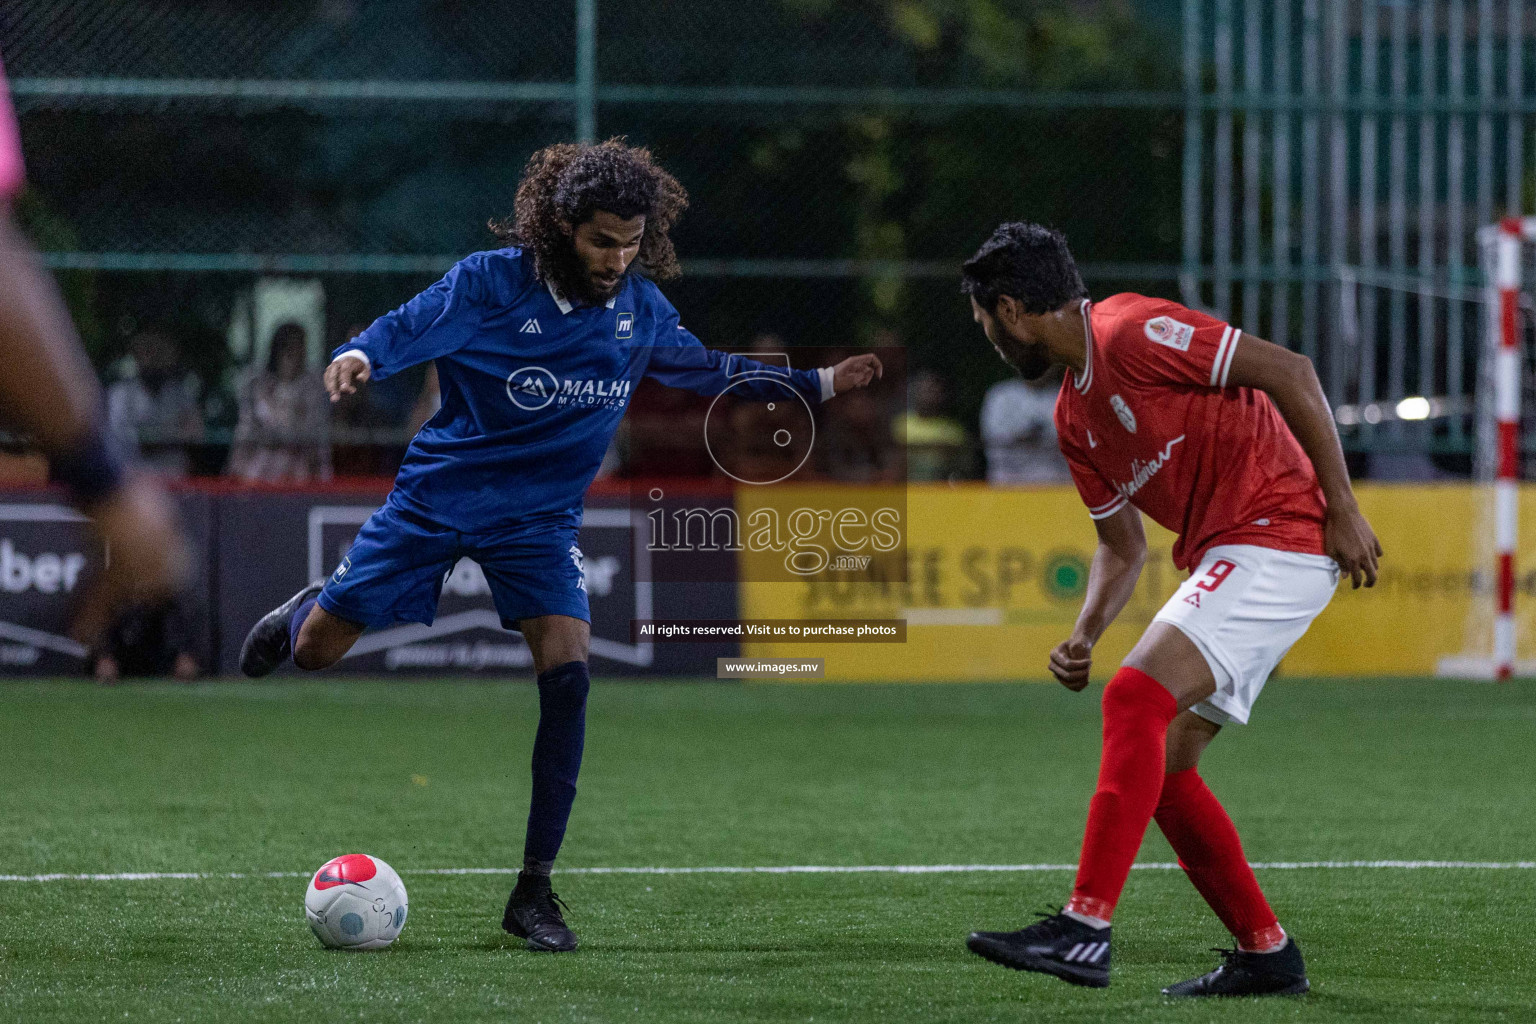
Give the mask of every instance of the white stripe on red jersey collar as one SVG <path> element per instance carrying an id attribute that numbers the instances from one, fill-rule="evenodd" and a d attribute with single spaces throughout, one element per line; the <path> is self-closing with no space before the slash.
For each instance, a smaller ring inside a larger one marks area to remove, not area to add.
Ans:
<path id="1" fill-rule="evenodd" d="M 1091 327 L 1091 300 L 1084 298 L 1080 306 L 1080 312 L 1083 318 L 1085 330 L 1085 362 L 1082 374 L 1073 373 L 1074 385 L 1080 394 L 1086 394 L 1091 386 L 1093 374 L 1093 337 Z"/>

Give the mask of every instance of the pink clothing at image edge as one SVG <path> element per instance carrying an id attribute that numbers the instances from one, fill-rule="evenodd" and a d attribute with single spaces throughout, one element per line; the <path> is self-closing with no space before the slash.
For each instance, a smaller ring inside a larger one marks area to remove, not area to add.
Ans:
<path id="1" fill-rule="evenodd" d="M 0 65 L 0 196 L 9 197 L 19 190 L 25 179 L 17 124 L 10 100 L 9 88 L 4 73 L 3 65 Z"/>

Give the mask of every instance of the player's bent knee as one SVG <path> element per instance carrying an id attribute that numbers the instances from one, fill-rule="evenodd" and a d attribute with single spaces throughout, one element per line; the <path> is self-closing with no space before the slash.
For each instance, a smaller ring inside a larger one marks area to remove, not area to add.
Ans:
<path id="1" fill-rule="evenodd" d="M 1169 728 L 1166 744 L 1166 774 L 1171 775 L 1196 768 L 1205 748 L 1220 730 L 1219 726 L 1189 711 L 1185 711 L 1178 716 Z"/>
<path id="2" fill-rule="evenodd" d="M 541 673 L 572 662 L 587 662 L 589 655 L 590 628 L 586 620 L 560 615 L 550 615 L 522 621 L 519 626 L 534 655 L 535 671 Z"/>
<path id="3" fill-rule="evenodd" d="M 1176 625 L 1162 621 L 1153 621 L 1124 662 L 1124 666 L 1135 668 L 1157 680 L 1178 702 L 1180 709 L 1186 709 L 1210 696 L 1215 690 L 1214 674 L 1199 647 Z"/>
<path id="4" fill-rule="evenodd" d="M 563 666 L 573 663 L 585 664 L 589 661 L 586 643 L 572 644 L 546 644 L 535 651 L 534 666 L 536 674 L 542 675 Z"/>
<path id="5" fill-rule="evenodd" d="M 1193 750 L 1185 747 L 1175 747 L 1170 743 L 1166 753 L 1165 775 L 1171 776 L 1181 774 L 1186 771 L 1197 768 L 1201 751 L 1197 749 Z"/>
<path id="6" fill-rule="evenodd" d="M 589 661 L 590 632 L 587 623 L 578 621 L 571 629 L 562 632 L 556 644 L 552 645 L 552 650 L 546 652 L 551 658 L 551 664 L 557 665 L 569 662 L 585 662 Z"/>
<path id="7" fill-rule="evenodd" d="M 1111 679 L 1104 689 L 1101 698 L 1101 707 L 1107 721 L 1116 716 L 1134 713 L 1139 710 L 1149 709 L 1161 712 L 1173 695 L 1157 680 L 1142 670 L 1124 665 Z"/>
<path id="8" fill-rule="evenodd" d="M 568 645 L 564 651 L 558 652 L 552 660 L 553 664 L 557 665 L 572 662 L 588 663 L 589 659 L 589 645 L 584 637 L 579 640 Z"/>

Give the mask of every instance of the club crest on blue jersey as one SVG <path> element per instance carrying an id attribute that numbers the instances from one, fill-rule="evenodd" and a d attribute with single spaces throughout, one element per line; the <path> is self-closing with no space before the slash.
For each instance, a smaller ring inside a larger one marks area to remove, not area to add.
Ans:
<path id="1" fill-rule="evenodd" d="M 544 367 L 530 366 L 513 371 L 506 381 L 507 395 L 516 406 L 527 411 L 539 411 L 557 402 L 560 408 L 571 406 L 624 409 L 630 394 L 632 382 L 623 376 L 609 379 L 585 378 L 560 378 Z"/>
<path id="2" fill-rule="evenodd" d="M 515 405 L 524 410 L 537 411 L 550 405 L 560 390 L 560 380 L 544 367 L 530 366 L 518 369 L 508 376 L 506 387 L 508 396 Z"/>
<path id="3" fill-rule="evenodd" d="M 616 321 L 616 330 L 615 337 L 618 339 L 629 339 L 633 336 L 634 315 L 631 311 L 618 314 Z"/>

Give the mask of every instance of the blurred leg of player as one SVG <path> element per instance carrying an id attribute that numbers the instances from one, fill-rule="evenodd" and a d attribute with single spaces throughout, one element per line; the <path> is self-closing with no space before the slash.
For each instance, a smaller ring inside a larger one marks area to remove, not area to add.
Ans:
<path id="1" fill-rule="evenodd" d="M 49 459 L 51 478 L 68 489 L 72 502 L 91 517 L 93 527 L 112 551 L 112 562 L 87 592 L 79 608 L 73 631 L 82 642 L 94 643 L 120 608 L 133 604 L 151 604 L 171 596 L 183 581 L 189 558 L 170 501 L 149 479 L 129 473 L 103 431 L 100 389 L 53 283 L 37 264 L 35 251 L 16 229 L 0 195 L 0 367 L 0 414 L 7 425 L 25 431 Z"/>

